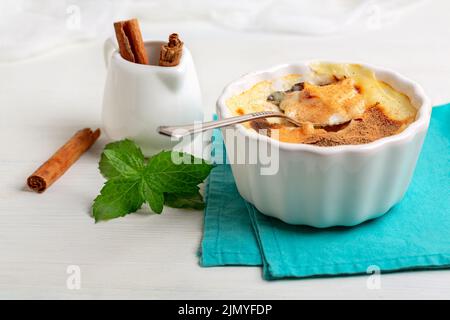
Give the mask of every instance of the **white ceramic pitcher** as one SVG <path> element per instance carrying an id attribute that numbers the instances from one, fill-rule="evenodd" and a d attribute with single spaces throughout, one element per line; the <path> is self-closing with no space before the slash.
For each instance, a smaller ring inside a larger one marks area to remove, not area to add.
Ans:
<path id="1" fill-rule="evenodd" d="M 160 48 L 164 41 L 146 41 L 145 44 L 150 64 L 144 65 L 130 62 L 122 58 L 114 42 L 109 38 L 104 45 L 105 61 L 108 70 L 104 92 L 102 117 L 104 130 L 110 139 L 117 140 L 128 138 L 134 140 L 141 148 L 145 155 L 149 156 L 163 149 L 169 149 L 176 144 L 170 138 L 157 134 L 157 127 L 161 125 L 173 125 L 191 123 L 203 120 L 201 94 L 196 72 L 190 51 L 184 46 L 180 64 L 174 67 L 166 67 L 158 66 Z"/>

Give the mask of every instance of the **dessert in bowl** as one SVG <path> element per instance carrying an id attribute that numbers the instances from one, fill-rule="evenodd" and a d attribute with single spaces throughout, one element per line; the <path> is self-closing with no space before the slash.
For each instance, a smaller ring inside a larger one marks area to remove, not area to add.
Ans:
<path id="1" fill-rule="evenodd" d="M 230 160 L 233 173 L 239 193 L 264 214 L 275 217 L 292 224 L 303 224 L 317 227 L 350 226 L 380 216 L 401 200 L 410 182 L 429 123 L 431 107 L 428 99 L 419 85 L 395 72 L 369 65 L 310 61 L 282 65 L 246 75 L 226 87 L 217 102 L 217 111 L 220 118 L 264 110 L 280 111 L 302 123 L 297 127 L 282 119 L 275 118 L 236 125 L 223 134 L 228 154 L 239 155 L 241 159 L 249 159 L 260 151 L 257 143 L 266 143 L 276 154 L 277 169 L 269 174 L 262 173 L 267 165 L 259 156 L 255 162 L 242 163 Z M 249 143 L 235 143 L 238 138 L 245 139 Z"/>

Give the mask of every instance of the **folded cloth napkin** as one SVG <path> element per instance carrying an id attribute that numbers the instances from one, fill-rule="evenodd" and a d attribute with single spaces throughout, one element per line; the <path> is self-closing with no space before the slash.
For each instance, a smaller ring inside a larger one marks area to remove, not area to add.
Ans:
<path id="1" fill-rule="evenodd" d="M 288 225 L 277 219 L 263 215 L 252 205 L 241 198 L 236 188 L 230 168 L 228 164 L 217 165 L 211 172 L 206 190 L 207 196 L 205 213 L 204 234 L 201 246 L 200 261 L 201 266 L 242 265 L 262 265 L 264 279 L 276 279 L 290 277 L 330 276 L 365 273 L 377 269 L 384 272 L 419 269 L 446 268 L 450 266 L 450 104 L 433 109 L 430 127 L 410 186 L 403 200 L 383 216 L 354 227 L 339 227 L 320 229 L 304 226 Z M 213 151 L 213 161 L 224 156 L 223 140 L 218 130 L 214 134 Z"/>

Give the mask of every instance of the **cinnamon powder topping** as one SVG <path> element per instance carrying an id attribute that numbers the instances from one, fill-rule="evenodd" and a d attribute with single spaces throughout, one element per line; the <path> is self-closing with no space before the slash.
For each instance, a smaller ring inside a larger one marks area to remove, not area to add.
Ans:
<path id="1" fill-rule="evenodd" d="M 279 140 L 285 142 L 302 143 L 320 146 L 353 145 L 369 143 L 378 139 L 396 134 L 402 131 L 414 119 L 409 119 L 401 121 L 392 119 L 387 116 L 382 107 L 376 104 L 365 111 L 360 119 L 354 119 L 345 125 L 339 125 L 339 128 L 331 128 L 316 129 L 297 127 L 279 127 Z"/>

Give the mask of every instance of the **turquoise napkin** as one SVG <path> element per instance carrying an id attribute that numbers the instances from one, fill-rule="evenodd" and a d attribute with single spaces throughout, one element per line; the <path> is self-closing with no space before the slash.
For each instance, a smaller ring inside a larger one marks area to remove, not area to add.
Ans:
<path id="1" fill-rule="evenodd" d="M 450 266 L 450 104 L 433 109 L 430 126 L 412 182 L 403 200 L 382 217 L 351 228 L 341 227 L 323 229 L 285 224 L 279 220 L 262 215 L 252 205 L 241 198 L 236 188 L 230 168 L 228 164 L 219 164 L 211 172 L 206 190 L 207 195 L 205 213 L 204 234 L 201 246 L 200 262 L 202 266 L 240 265 L 262 265 L 264 279 L 276 279 L 290 277 L 330 276 L 366 273 L 371 268 L 377 268 L 382 272 L 418 269 L 445 268 Z M 218 164 L 225 156 L 223 143 L 219 130 L 214 133 L 213 158 Z"/>

